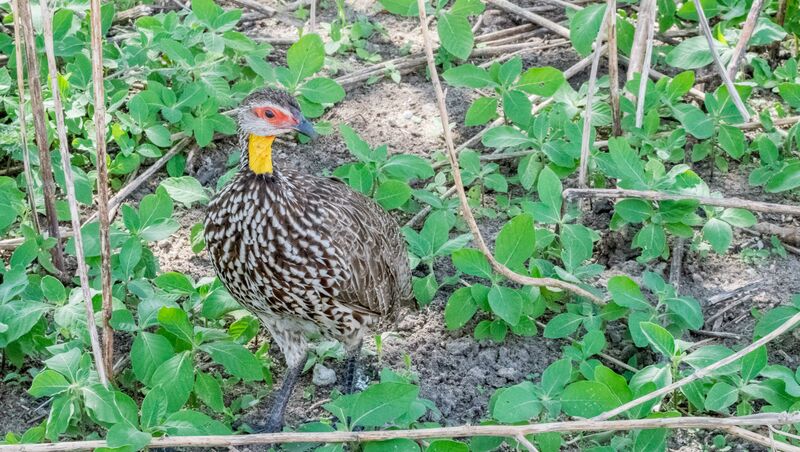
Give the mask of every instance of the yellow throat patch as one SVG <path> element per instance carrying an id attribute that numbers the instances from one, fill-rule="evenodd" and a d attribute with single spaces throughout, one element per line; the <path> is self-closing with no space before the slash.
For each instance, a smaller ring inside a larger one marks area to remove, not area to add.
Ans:
<path id="1" fill-rule="evenodd" d="M 272 144 L 275 138 L 274 136 L 260 136 L 249 134 L 248 153 L 249 167 L 254 173 L 259 174 L 272 173 L 273 169 L 271 151 Z"/>

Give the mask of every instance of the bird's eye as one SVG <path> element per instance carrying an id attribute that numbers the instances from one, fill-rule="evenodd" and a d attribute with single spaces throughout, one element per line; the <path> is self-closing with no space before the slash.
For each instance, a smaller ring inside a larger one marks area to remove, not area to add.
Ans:
<path id="1" fill-rule="evenodd" d="M 266 109 L 264 113 L 265 117 L 271 119 L 275 117 L 275 115 L 274 111 L 270 109 Z"/>

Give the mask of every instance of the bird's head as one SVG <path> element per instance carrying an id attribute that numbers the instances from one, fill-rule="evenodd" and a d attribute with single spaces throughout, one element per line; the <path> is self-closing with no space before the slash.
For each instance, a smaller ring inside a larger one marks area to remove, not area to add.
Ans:
<path id="1" fill-rule="evenodd" d="M 252 93 L 243 100 L 237 110 L 237 118 L 239 129 L 246 135 L 248 142 L 248 161 L 250 169 L 257 174 L 272 173 L 271 147 L 275 136 L 295 131 L 302 133 L 311 138 L 316 138 L 317 134 L 312 123 L 304 117 L 295 98 L 286 91 L 267 88 Z"/>

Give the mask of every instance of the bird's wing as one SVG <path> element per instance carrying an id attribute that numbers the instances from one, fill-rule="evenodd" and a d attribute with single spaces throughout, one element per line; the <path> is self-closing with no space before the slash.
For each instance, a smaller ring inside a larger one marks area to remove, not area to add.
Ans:
<path id="1" fill-rule="evenodd" d="M 336 180 L 322 179 L 317 188 L 325 192 L 328 198 L 334 200 L 330 209 L 331 241 L 337 249 L 343 271 L 337 281 L 338 299 L 349 307 L 386 315 L 412 299 L 411 275 L 405 241 L 394 219 L 375 202 Z"/>

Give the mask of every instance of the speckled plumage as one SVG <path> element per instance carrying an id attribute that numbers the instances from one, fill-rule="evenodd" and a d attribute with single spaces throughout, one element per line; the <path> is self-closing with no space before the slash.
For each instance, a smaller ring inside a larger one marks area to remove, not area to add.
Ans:
<path id="1" fill-rule="evenodd" d="M 367 327 L 396 312 L 398 307 L 411 299 L 411 278 L 405 244 L 395 221 L 375 202 L 336 180 L 312 176 L 293 170 L 277 170 L 270 174 L 254 174 L 248 167 L 246 147 L 247 138 L 243 133 L 243 156 L 239 172 L 217 195 L 210 204 L 205 222 L 205 240 L 215 269 L 222 282 L 236 300 L 260 318 L 284 354 L 289 367 L 295 367 L 304 360 L 307 348 L 306 335 L 315 332 L 340 340 L 349 350 L 358 347 Z"/>

